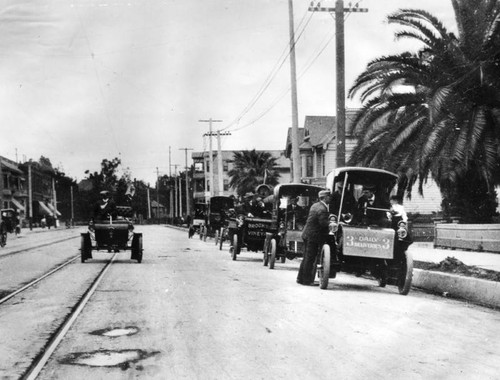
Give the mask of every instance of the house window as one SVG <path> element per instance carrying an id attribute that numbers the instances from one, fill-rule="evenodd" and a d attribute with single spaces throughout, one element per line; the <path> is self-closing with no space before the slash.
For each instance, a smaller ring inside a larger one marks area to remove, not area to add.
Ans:
<path id="1" fill-rule="evenodd" d="M 325 158 L 325 154 L 323 153 L 320 157 L 320 158 L 322 162 L 322 176 L 325 176 L 326 174 Z"/>
<path id="2" fill-rule="evenodd" d="M 8 189 L 9 188 L 10 188 L 8 179 L 8 175 L 7 174 L 3 174 L 3 187 Z"/>
<path id="3" fill-rule="evenodd" d="M 311 156 L 307 156 L 306 159 L 306 177 L 313 177 L 313 157 Z"/>
<path id="4" fill-rule="evenodd" d="M 227 161 L 223 161 L 223 171 L 226 172 L 228 171 L 228 163 Z"/>
<path id="5" fill-rule="evenodd" d="M 229 191 L 229 181 L 228 179 L 224 179 L 223 190 L 225 191 Z"/>

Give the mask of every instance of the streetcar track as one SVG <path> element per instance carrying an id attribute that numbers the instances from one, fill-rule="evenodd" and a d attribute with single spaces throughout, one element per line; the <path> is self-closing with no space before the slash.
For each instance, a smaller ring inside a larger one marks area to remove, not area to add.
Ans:
<path id="1" fill-rule="evenodd" d="M 0 305 L 4 303 L 18 294 L 24 291 L 51 275 L 63 268 L 74 261 L 80 257 L 80 255 L 78 255 L 68 260 L 62 264 L 53 269 L 41 276 L 25 285 L 4 297 L 0 299 Z"/>
<path id="2" fill-rule="evenodd" d="M 68 237 L 54 241 L 43 243 L 39 245 L 32 247 L 24 248 L 20 249 L 10 252 L 8 252 L 4 254 L 0 254 L 0 259 L 6 257 L 10 256 L 15 254 L 28 252 L 36 249 L 45 247 L 63 242 L 73 239 L 79 238 L 81 236 L 70 236 L 72 237 Z"/>
<path id="3" fill-rule="evenodd" d="M 114 261 L 118 254 L 119 253 L 114 253 L 113 257 L 110 259 L 99 273 L 92 283 L 72 309 L 69 314 L 55 332 L 51 336 L 44 347 L 36 357 L 20 379 L 33 380 L 39 375 L 59 344 L 63 339 L 96 290 L 98 286 Z"/>

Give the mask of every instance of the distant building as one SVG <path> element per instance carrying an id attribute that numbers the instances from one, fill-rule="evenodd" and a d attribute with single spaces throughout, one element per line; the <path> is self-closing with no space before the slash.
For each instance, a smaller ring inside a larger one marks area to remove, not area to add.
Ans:
<path id="1" fill-rule="evenodd" d="M 221 172 L 222 178 L 220 177 L 218 163 L 218 153 L 215 149 L 213 152 L 213 165 L 210 165 L 210 161 L 209 152 L 193 152 L 192 155 L 194 169 L 191 187 L 193 190 L 193 198 L 195 202 L 203 202 L 208 200 L 210 190 L 212 186 L 210 182 L 210 171 L 213 170 L 213 176 L 214 180 L 212 195 L 236 195 L 236 190 L 229 187 L 230 176 L 227 174 L 233 167 L 234 153 L 239 151 L 221 151 L 222 161 L 222 170 Z M 285 156 L 285 152 L 278 150 L 265 151 L 272 154 L 276 159 L 277 164 L 275 168 L 280 174 L 279 183 L 285 183 L 290 182 L 290 160 Z"/>
<path id="2" fill-rule="evenodd" d="M 303 128 L 299 128 L 299 141 L 301 181 L 316 184 L 322 186 L 326 185 L 326 174 L 336 168 L 337 151 L 336 126 L 336 116 L 306 116 Z M 411 199 L 405 199 L 404 204 L 407 212 L 425 214 L 430 214 L 441 210 L 441 194 L 437 185 L 434 181 L 430 180 L 423 187 L 423 196 L 419 195 L 416 188 L 413 189 Z M 346 112 L 346 138 L 345 142 L 346 162 L 349 160 L 357 144 L 357 137 L 348 133 L 351 129 L 353 121 L 358 109 L 348 109 Z M 292 160 L 292 144 L 291 133 L 292 129 L 290 128 L 287 135 L 285 151 L 285 156 Z M 290 165 L 293 167 L 293 160 Z"/>
<path id="3" fill-rule="evenodd" d="M 28 191 L 26 183 L 25 173 L 20 169 L 17 163 L 4 157 L 0 157 L 0 173 L 1 177 L 0 186 L 0 199 L 1 208 L 12 208 L 17 211 L 20 221 L 24 220 L 26 217 L 26 210 L 28 202 Z"/>

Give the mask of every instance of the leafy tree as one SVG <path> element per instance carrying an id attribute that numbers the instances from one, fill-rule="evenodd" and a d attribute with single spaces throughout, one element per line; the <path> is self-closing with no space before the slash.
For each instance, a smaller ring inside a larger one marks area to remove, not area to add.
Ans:
<path id="1" fill-rule="evenodd" d="M 389 16 L 388 21 L 402 26 L 403 30 L 396 33 L 396 38 L 407 38 L 420 41 L 423 47 L 417 51 L 382 57 L 369 63 L 366 70 L 357 78 L 350 91 L 349 96 L 360 95 L 363 105 L 354 122 L 353 133 L 359 136 L 359 142 L 350 161 L 351 165 L 380 167 L 401 173 L 410 190 L 415 181 L 419 181 L 419 192 L 429 176 L 436 181 L 443 195 L 443 211 L 476 222 L 491 220 L 496 208 L 494 185 L 500 183 L 500 24 L 497 20 L 500 15 L 500 6 L 497 0 L 474 1 L 470 0 L 452 0 L 459 32 L 457 36 L 447 30 L 437 18 L 422 10 L 403 9 Z"/>
<path id="2" fill-rule="evenodd" d="M 259 152 L 254 149 L 250 151 L 235 152 L 233 160 L 234 167 L 228 172 L 230 179 L 229 185 L 236 190 L 238 195 L 243 195 L 248 192 L 254 192 L 256 187 L 261 184 L 265 183 L 273 186 L 278 184 L 279 172 L 275 169 L 276 163 L 276 158 L 272 157 L 271 153 L 267 152 Z"/>

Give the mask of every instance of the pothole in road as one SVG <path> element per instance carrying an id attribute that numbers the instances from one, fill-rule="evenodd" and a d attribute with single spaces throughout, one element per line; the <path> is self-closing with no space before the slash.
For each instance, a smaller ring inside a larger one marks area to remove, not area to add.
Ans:
<path id="1" fill-rule="evenodd" d="M 66 364 L 95 367 L 119 367 L 124 370 L 130 368 L 130 364 L 153 356 L 159 354 L 159 351 L 153 351 L 149 352 L 144 350 L 136 349 L 128 349 L 124 350 L 115 351 L 107 350 L 102 350 L 90 352 L 79 352 L 70 354 L 60 361 L 61 363 Z"/>
<path id="2" fill-rule="evenodd" d="M 90 332 L 90 334 L 95 335 L 100 335 L 110 337 L 112 337 L 127 336 L 136 334 L 141 330 L 137 327 L 133 326 L 126 326 L 128 327 L 119 328 L 115 328 L 113 327 L 94 331 Z"/>

